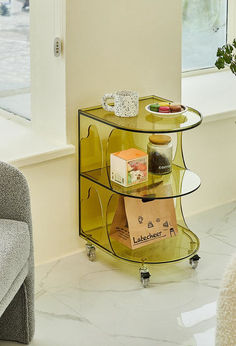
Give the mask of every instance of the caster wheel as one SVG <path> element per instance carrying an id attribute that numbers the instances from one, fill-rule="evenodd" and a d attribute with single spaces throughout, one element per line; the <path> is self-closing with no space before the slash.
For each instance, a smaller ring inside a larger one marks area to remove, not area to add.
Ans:
<path id="1" fill-rule="evenodd" d="M 191 258 L 189 260 L 190 266 L 191 264 L 192 269 L 196 269 L 198 266 L 200 257 L 196 254 L 197 255 L 195 255 Z"/>
<path id="2" fill-rule="evenodd" d="M 150 273 L 146 267 L 142 267 L 141 269 L 140 267 L 140 279 L 142 284 L 144 288 L 147 288 L 149 284 L 151 274 Z"/>
<path id="3" fill-rule="evenodd" d="M 149 286 L 149 280 L 150 282 L 149 278 L 142 278 L 141 282 L 142 282 L 143 287 L 146 288 Z"/>
<path id="4" fill-rule="evenodd" d="M 90 262 L 91 260 L 91 262 L 95 261 L 96 257 L 96 249 L 93 245 L 89 244 L 86 244 L 87 255 Z"/>

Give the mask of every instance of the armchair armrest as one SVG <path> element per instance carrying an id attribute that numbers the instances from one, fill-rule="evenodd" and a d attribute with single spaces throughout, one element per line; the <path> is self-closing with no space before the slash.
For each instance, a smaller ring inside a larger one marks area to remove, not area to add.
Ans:
<path id="1" fill-rule="evenodd" d="M 5 219 L 11 219 L 26 222 L 28 225 L 31 232 L 31 217 L 30 198 L 28 185 L 26 179 L 20 171 L 14 167 L 6 163 L 0 161 L 0 218 Z"/>

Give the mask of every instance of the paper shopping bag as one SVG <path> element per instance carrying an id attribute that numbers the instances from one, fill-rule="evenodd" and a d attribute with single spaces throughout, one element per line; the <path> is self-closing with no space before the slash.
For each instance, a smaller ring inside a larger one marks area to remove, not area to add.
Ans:
<path id="1" fill-rule="evenodd" d="M 131 249 L 136 249 L 154 242 L 164 240 L 171 237 L 175 237 L 178 233 L 176 217 L 173 199 L 164 199 L 144 202 L 140 199 L 125 197 L 120 196 L 117 208 L 113 220 L 110 231 L 110 236 Z"/>

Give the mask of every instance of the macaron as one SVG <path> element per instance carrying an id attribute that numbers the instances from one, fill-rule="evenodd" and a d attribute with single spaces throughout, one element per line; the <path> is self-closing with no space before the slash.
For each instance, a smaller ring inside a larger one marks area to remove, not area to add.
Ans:
<path id="1" fill-rule="evenodd" d="M 182 108 L 181 105 L 177 104 L 172 104 L 168 107 L 170 107 L 171 112 L 181 112 Z"/>
<path id="2" fill-rule="evenodd" d="M 170 107 L 168 106 L 162 106 L 160 107 L 159 108 L 159 112 L 162 113 L 170 113 Z"/>
<path id="3" fill-rule="evenodd" d="M 150 110 L 155 112 L 159 112 L 159 107 L 160 107 L 158 103 L 150 105 Z"/>
<path id="4" fill-rule="evenodd" d="M 170 105 L 170 103 L 166 102 L 159 102 L 159 106 L 162 107 L 169 107 Z"/>

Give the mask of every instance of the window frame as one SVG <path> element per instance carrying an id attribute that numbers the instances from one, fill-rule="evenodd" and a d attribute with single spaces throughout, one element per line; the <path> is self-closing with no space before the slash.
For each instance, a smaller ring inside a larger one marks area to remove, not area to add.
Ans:
<path id="1" fill-rule="evenodd" d="M 30 16 L 30 72 L 31 82 L 30 86 L 31 96 L 31 108 L 30 119 L 18 114 L 13 113 L 0 108 L 0 118 L 2 117 L 9 120 L 9 131 L 15 131 L 14 125 L 18 123 L 31 129 L 32 134 L 36 133 L 39 138 L 41 135 L 42 144 L 47 141 L 51 143 L 53 147 L 59 145 L 67 145 L 69 138 L 67 109 L 66 96 L 66 65 L 65 60 L 66 45 L 65 41 L 66 33 L 67 0 L 47 1 L 47 16 L 45 16 L 45 8 L 40 1 L 31 1 L 29 14 Z M 54 43 L 55 37 L 60 37 L 62 44 L 62 51 L 60 57 L 55 57 L 54 52 Z M 44 18 L 44 25 L 42 25 L 41 18 Z"/>

